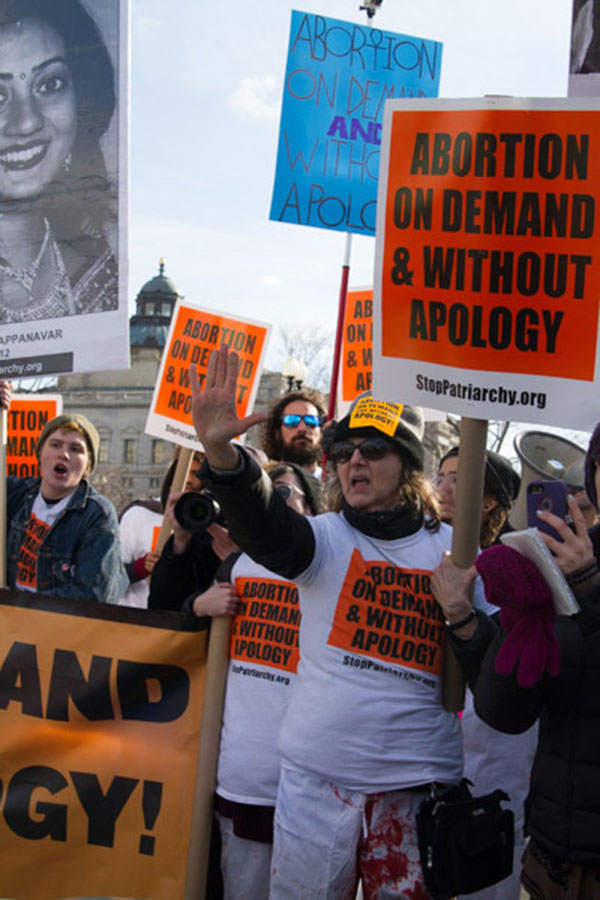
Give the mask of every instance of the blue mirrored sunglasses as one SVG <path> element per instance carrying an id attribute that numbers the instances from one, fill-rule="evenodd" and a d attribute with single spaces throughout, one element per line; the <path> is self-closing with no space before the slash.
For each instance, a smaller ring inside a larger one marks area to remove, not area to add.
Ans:
<path id="1" fill-rule="evenodd" d="M 294 414 L 287 414 L 282 417 L 282 424 L 290 428 L 296 428 L 302 420 L 308 428 L 315 428 L 321 425 L 319 416 L 308 414 L 304 415 Z"/>

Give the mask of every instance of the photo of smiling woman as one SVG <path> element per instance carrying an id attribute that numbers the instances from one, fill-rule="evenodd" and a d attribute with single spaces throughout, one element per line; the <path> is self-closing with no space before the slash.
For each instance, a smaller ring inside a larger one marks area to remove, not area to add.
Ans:
<path id="1" fill-rule="evenodd" d="M 79 0 L 0 0 L 0 324 L 101 312 L 118 308 L 117 263 L 107 238 L 116 221 L 116 190 L 109 180 L 100 143 L 109 126 L 116 105 L 113 67 L 109 53 L 95 22 Z"/>

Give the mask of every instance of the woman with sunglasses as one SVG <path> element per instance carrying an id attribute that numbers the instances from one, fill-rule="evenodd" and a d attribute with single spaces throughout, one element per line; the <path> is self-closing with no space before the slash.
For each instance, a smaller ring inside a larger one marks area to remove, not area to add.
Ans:
<path id="1" fill-rule="evenodd" d="M 233 615 L 230 655 L 219 756 L 215 807 L 221 835 L 221 867 L 225 900 L 247 897 L 253 900 L 267 900 L 269 892 L 274 811 L 281 760 L 277 751 L 277 736 L 295 683 L 298 660 L 298 627 L 300 618 L 297 587 L 254 561 L 244 553 L 233 553 L 219 568 L 214 585 L 206 591 L 186 600 L 183 611 L 202 616 Z M 316 492 L 303 470 L 294 464 L 271 463 L 265 467 L 275 491 L 290 508 L 303 515 L 313 515 L 320 511 Z"/>
<path id="2" fill-rule="evenodd" d="M 418 409 L 359 398 L 352 411 L 334 427 L 328 453 L 334 469 L 334 500 L 337 510 L 309 519 L 288 508 L 257 466 L 230 439 L 261 420 L 260 413 L 239 420 L 234 407 L 238 357 L 223 347 L 211 356 L 203 393 L 192 367 L 193 420 L 206 454 L 201 476 L 220 501 L 234 538 L 256 561 L 298 585 L 301 613 L 298 680 L 280 732 L 281 774 L 276 808 L 270 897 L 274 900 L 353 897 L 360 876 L 365 899 L 428 897 L 420 864 L 414 816 L 432 781 L 457 783 L 463 773 L 459 719 L 442 707 L 441 678 L 445 627 L 470 635 L 474 613 L 455 617 L 449 604 L 446 622 L 431 592 L 431 573 L 450 546 L 451 532 L 435 515 L 425 518 L 424 509 L 436 509 L 436 502 L 423 472 L 422 415 Z M 471 608 L 466 583 L 456 595 L 456 608 Z"/>

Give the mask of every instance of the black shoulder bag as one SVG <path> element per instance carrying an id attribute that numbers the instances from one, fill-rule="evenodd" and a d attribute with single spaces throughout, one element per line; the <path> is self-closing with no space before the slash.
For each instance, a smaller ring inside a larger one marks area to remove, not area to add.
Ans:
<path id="1" fill-rule="evenodd" d="M 508 795 L 499 789 L 485 796 L 475 797 L 470 794 L 468 779 L 463 778 L 457 786 L 432 786 L 430 795 L 423 800 L 417 815 L 417 828 L 421 861 L 425 882 L 434 900 L 446 900 L 460 894 L 468 894 L 497 883 L 511 874 L 513 865 L 514 819 L 512 811 L 501 807 L 501 801 L 509 799 Z"/>

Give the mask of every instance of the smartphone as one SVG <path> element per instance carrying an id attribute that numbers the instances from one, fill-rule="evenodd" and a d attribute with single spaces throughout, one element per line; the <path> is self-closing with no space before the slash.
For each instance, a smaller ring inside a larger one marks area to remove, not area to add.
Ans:
<path id="1" fill-rule="evenodd" d="M 567 497 L 569 493 L 569 487 L 564 481 L 556 480 L 540 480 L 531 482 L 527 487 L 527 511 L 529 527 L 535 527 L 562 542 L 561 538 L 556 530 L 538 518 L 537 511 L 547 511 L 565 520 L 568 525 L 572 528 L 572 520 L 568 510 Z"/>

